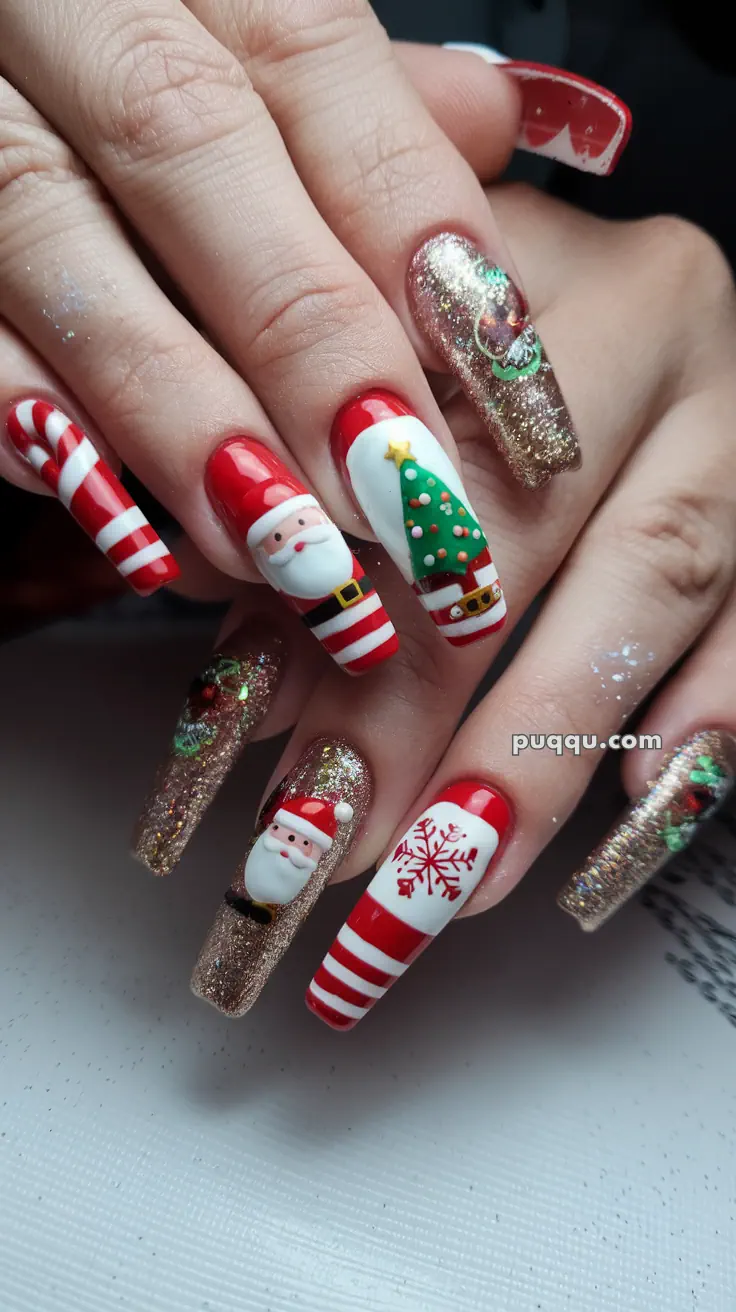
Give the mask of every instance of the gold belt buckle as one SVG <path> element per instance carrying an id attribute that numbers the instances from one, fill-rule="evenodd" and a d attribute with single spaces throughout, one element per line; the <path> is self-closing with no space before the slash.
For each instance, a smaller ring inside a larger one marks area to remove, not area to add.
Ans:
<path id="1" fill-rule="evenodd" d="M 360 600 L 362 594 L 357 579 L 353 578 L 336 590 L 335 595 L 342 609 L 346 609 L 350 607 Z"/>
<path id="2" fill-rule="evenodd" d="M 482 613 L 498 602 L 501 598 L 501 587 L 497 580 L 493 583 L 477 589 L 470 593 L 464 595 L 458 603 L 466 616 L 471 617 Z"/>

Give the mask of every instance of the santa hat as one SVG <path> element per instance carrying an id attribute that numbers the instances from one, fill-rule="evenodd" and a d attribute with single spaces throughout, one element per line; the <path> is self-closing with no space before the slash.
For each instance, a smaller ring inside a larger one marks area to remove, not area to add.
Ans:
<path id="1" fill-rule="evenodd" d="M 319 507 L 319 503 L 304 487 L 276 454 L 260 443 L 234 438 L 223 443 L 208 463 L 207 484 L 211 497 L 222 507 L 238 536 L 246 540 L 249 549 L 253 549 L 286 518 L 299 510 L 309 507 Z"/>
<path id="2" fill-rule="evenodd" d="M 331 846 L 339 824 L 349 822 L 353 817 L 353 806 L 343 801 L 332 803 L 322 799 L 307 797 L 295 797 L 284 802 L 274 815 L 274 821 L 316 843 L 322 850 L 327 851 Z"/>

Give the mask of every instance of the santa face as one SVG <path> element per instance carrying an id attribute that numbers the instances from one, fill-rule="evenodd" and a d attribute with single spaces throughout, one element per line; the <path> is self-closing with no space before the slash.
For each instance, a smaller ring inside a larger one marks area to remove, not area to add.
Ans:
<path id="1" fill-rule="evenodd" d="M 259 568 L 266 579 L 273 587 L 289 596 L 297 598 L 322 598 L 342 586 L 353 576 L 352 552 L 336 526 L 319 507 L 305 507 L 282 519 L 275 530 L 266 536 L 256 549 L 256 558 Z"/>
<path id="2" fill-rule="evenodd" d="M 318 844 L 284 825 L 273 822 L 256 841 L 247 859 L 244 875 L 245 889 L 253 901 L 275 904 L 285 904 L 291 902 L 306 884 L 320 857 L 321 850 Z"/>

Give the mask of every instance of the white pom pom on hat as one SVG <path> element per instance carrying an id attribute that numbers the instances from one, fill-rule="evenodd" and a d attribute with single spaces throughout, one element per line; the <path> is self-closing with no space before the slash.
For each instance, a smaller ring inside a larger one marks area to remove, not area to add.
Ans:
<path id="1" fill-rule="evenodd" d="M 353 808 L 348 802 L 340 801 L 334 805 L 334 815 L 338 823 L 346 823 L 353 819 L 354 812 Z"/>

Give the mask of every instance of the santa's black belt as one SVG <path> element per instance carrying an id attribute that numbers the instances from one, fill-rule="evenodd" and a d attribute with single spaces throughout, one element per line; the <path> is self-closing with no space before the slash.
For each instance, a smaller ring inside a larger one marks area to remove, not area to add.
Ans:
<path id="1" fill-rule="evenodd" d="M 345 584 L 313 609 L 302 616 L 303 622 L 311 629 L 339 615 L 345 610 L 350 608 L 373 589 L 373 585 L 366 575 L 360 581 L 352 579 Z"/>

